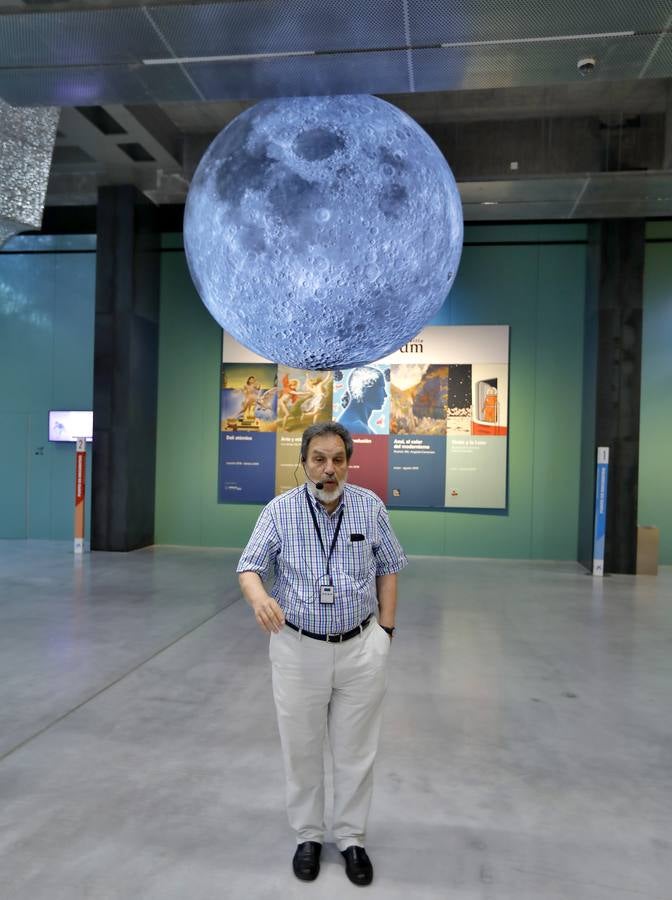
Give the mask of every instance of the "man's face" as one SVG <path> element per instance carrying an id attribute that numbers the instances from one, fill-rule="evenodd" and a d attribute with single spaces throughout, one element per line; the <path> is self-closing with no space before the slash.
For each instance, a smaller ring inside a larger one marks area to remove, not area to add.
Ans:
<path id="1" fill-rule="evenodd" d="M 347 479 L 348 461 L 346 457 L 345 445 L 341 437 L 335 434 L 327 433 L 313 438 L 308 447 L 306 462 L 306 471 L 309 478 L 314 482 L 323 482 L 324 488 L 318 491 L 312 484 L 313 493 L 321 500 L 328 503 L 338 498 Z"/>

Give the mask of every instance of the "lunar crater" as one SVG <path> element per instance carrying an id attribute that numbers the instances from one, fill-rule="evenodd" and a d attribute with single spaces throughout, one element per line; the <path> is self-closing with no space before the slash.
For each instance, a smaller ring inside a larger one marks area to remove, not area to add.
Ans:
<path id="1" fill-rule="evenodd" d="M 254 191 L 263 190 L 268 181 L 272 169 L 276 164 L 267 154 L 262 147 L 254 154 L 247 152 L 239 154 L 232 158 L 225 161 L 217 167 L 216 176 L 216 192 L 225 204 L 236 207 L 240 203 L 246 191 Z"/>
<path id="2" fill-rule="evenodd" d="M 346 145 L 345 139 L 338 131 L 325 127 L 317 127 L 300 132 L 294 140 L 294 151 L 296 155 L 310 162 L 325 160 L 344 149 Z"/>
<path id="3" fill-rule="evenodd" d="M 379 196 L 378 204 L 380 209 L 386 217 L 398 219 L 403 215 L 406 201 L 408 198 L 408 193 L 405 187 L 397 182 L 384 186 Z"/>

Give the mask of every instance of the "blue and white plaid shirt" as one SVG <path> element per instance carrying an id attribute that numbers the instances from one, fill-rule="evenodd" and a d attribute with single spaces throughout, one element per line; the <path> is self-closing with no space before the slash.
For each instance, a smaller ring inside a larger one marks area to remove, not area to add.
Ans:
<path id="1" fill-rule="evenodd" d="M 330 515 L 304 486 L 288 491 L 270 501 L 261 513 L 237 567 L 237 572 L 255 571 L 264 581 L 274 574 L 274 582 L 269 592 L 279 603 L 287 620 L 305 630 L 321 634 L 336 634 L 348 631 L 377 610 L 376 576 L 398 572 L 407 565 L 407 559 L 391 527 L 385 506 L 377 495 L 366 489 L 346 483 L 339 507 Z M 320 603 L 320 585 L 327 583 L 327 556 L 335 533 L 342 508 L 343 518 L 329 567 L 334 591 L 334 603 Z M 309 502 L 313 507 L 324 547 L 323 551 L 310 513 Z"/>

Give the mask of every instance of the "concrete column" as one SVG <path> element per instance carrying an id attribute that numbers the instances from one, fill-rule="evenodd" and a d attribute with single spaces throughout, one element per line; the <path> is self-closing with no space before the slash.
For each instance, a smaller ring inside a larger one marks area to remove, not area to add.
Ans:
<path id="1" fill-rule="evenodd" d="M 157 396 L 160 240 L 156 210 L 133 186 L 100 188 L 97 209 L 97 250 L 94 367 L 94 435 L 92 469 L 92 505 L 91 546 L 93 550 L 125 551 L 152 544 L 154 537 L 154 512 Z"/>
<path id="2" fill-rule="evenodd" d="M 582 429 L 584 453 L 582 459 L 579 558 L 587 566 L 592 558 L 592 529 L 594 506 L 594 482 L 596 447 L 605 446 L 610 448 L 605 572 L 634 574 L 636 566 L 637 508 L 642 330 L 642 310 L 645 234 L 644 220 L 605 220 L 590 226 L 584 358 L 584 403 Z"/>
<path id="3" fill-rule="evenodd" d="M 665 123 L 663 157 L 662 168 L 666 170 L 672 169 L 672 82 L 668 82 L 667 86 L 666 95 Z"/>

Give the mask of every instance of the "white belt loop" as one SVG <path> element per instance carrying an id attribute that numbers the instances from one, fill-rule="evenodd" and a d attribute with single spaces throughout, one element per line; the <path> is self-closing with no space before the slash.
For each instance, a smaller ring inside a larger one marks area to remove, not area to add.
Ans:
<path id="1" fill-rule="evenodd" d="M 303 630 L 301 626 L 298 630 L 299 637 L 299 641 L 301 641 L 302 637 Z"/>

